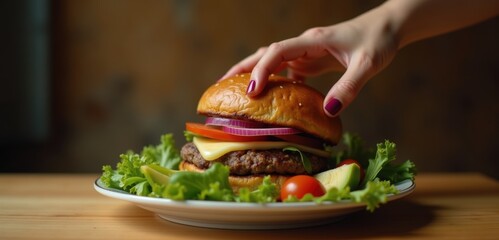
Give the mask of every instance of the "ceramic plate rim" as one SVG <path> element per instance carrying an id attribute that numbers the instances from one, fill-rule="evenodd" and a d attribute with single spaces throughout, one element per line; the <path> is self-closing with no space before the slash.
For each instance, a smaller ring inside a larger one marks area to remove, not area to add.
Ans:
<path id="1" fill-rule="evenodd" d="M 344 208 L 366 206 L 366 203 L 356 203 L 349 200 L 344 200 L 337 202 L 333 202 L 327 201 L 322 203 L 308 202 L 284 203 L 280 202 L 270 203 L 251 203 L 229 202 L 218 201 L 196 200 L 185 200 L 179 201 L 163 198 L 159 198 L 135 195 L 121 190 L 105 187 L 99 177 L 94 182 L 94 187 L 96 191 L 105 196 L 139 204 L 152 204 L 162 206 L 182 206 L 210 208 L 221 208 L 229 210 L 242 210 L 246 208 L 251 208 L 251 210 L 255 210 L 255 208 L 280 209 L 280 208 L 287 209 L 310 208 L 318 207 L 323 208 L 327 206 L 327 208 Z M 406 196 L 413 192 L 415 188 L 415 182 L 412 180 L 405 180 L 395 184 L 400 193 L 395 194 L 391 194 L 388 196 L 387 203 L 389 202 Z"/>
<path id="2" fill-rule="evenodd" d="M 309 202 L 287 203 L 247 203 L 195 200 L 175 201 L 175 200 L 134 195 L 121 190 L 106 188 L 99 178 L 94 181 L 94 188 L 100 193 L 105 196 L 129 202 L 154 213 L 163 219 L 175 223 L 198 227 L 221 229 L 252 230 L 268 230 L 298 228 L 322 225 L 332 223 L 340 220 L 349 214 L 366 208 L 366 203 L 355 203 L 350 200 L 345 200 L 338 202 L 325 202 L 321 203 Z M 400 193 L 388 196 L 387 202 L 404 197 L 412 192 L 415 188 L 415 182 L 411 180 L 407 180 L 396 184 L 396 186 Z"/>

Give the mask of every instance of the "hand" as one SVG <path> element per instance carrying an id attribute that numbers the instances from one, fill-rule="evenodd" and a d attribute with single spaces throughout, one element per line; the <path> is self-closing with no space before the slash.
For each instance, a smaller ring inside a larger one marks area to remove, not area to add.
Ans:
<path id="1" fill-rule="evenodd" d="M 263 90 L 270 74 L 275 73 L 288 67 L 288 77 L 299 80 L 303 80 L 307 77 L 319 75 L 331 71 L 345 71 L 342 77 L 335 83 L 326 96 L 323 105 L 326 113 L 330 116 L 336 116 L 351 103 L 368 80 L 387 65 L 393 58 L 398 47 L 393 34 L 385 29 L 384 20 L 377 19 L 378 23 L 373 22 L 369 15 L 364 15 L 350 21 L 331 26 L 314 28 L 307 30 L 300 36 L 271 44 L 269 47 L 260 48 L 257 52 L 238 63 L 225 74 L 224 78 L 239 73 L 252 71 L 250 83 L 247 94 L 251 96 L 256 96 Z"/>
<path id="2" fill-rule="evenodd" d="M 438 1 L 424 0 L 392 0 L 354 19 L 333 26 L 313 28 L 306 31 L 300 36 L 271 44 L 270 46 L 259 49 L 256 53 L 243 60 L 230 69 L 223 78 L 239 73 L 251 72 L 251 80 L 248 86 L 247 95 L 256 96 L 263 90 L 270 74 L 279 72 L 285 68 L 288 68 L 288 77 L 302 80 L 307 77 L 314 76 L 331 71 L 344 71 L 343 75 L 332 87 L 326 95 L 323 105 L 326 114 L 332 117 L 336 116 L 352 102 L 369 79 L 388 65 L 394 57 L 398 49 L 412 42 L 464 27 L 495 16 L 499 13 L 498 5 L 496 0 L 483 0 L 479 1 L 455 0 Z"/>

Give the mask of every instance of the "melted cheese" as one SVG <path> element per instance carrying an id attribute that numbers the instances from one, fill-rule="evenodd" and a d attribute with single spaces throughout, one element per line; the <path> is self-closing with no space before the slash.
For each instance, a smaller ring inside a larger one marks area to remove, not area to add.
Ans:
<path id="1" fill-rule="evenodd" d="M 252 149 L 256 150 L 277 149 L 282 149 L 288 147 L 294 147 L 304 152 L 308 152 L 322 157 L 329 157 L 330 153 L 326 151 L 321 150 L 305 146 L 288 142 L 280 141 L 269 141 L 247 142 L 226 142 L 210 139 L 199 137 L 193 137 L 193 143 L 195 144 L 203 158 L 209 161 L 214 160 L 224 155 L 229 152 L 243 150 Z"/>

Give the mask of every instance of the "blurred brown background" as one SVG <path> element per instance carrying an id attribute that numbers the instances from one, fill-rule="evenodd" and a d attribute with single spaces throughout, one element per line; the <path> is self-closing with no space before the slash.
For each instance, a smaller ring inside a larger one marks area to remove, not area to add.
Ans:
<path id="1" fill-rule="evenodd" d="M 116 164 L 119 154 L 129 149 L 139 151 L 145 144 L 156 144 L 163 133 L 174 132 L 179 147 L 184 143 L 183 130 L 185 121 L 203 121 L 195 112 L 197 101 L 204 89 L 223 75 L 228 68 L 261 46 L 298 35 L 308 28 L 336 23 L 356 16 L 378 5 L 384 1 L 332 1 L 328 0 L 294 1 L 283 0 L 263 1 L 210 1 L 178 0 L 172 1 L 92 0 L 70 1 L 26 0 L 2 2 L 1 72 L 0 99 L 1 109 L 0 128 L 1 172 L 99 172 L 103 164 Z M 498 102 L 498 18 L 475 26 L 414 44 L 401 50 L 391 65 L 369 82 L 358 98 L 342 115 L 345 130 L 360 134 L 370 146 L 384 139 L 390 139 L 398 143 L 398 158 L 414 160 L 420 171 L 479 171 L 499 179 Z M 340 74 L 332 73 L 307 81 L 323 92 L 327 91 Z"/>

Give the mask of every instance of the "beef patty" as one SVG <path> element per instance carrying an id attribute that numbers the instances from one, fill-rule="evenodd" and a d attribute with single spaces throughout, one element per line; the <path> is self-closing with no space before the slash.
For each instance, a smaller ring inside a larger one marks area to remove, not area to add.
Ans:
<path id="1" fill-rule="evenodd" d="M 229 167 L 231 175 L 238 175 L 242 176 L 246 175 L 267 174 L 295 175 L 298 174 L 307 174 L 302 162 L 300 154 L 294 151 L 284 151 L 280 149 L 260 150 L 244 150 L 231 152 L 213 161 L 206 161 L 201 155 L 194 143 L 186 143 L 181 150 L 181 156 L 183 160 L 193 164 L 202 169 L 206 169 L 216 162 L 219 162 Z M 326 158 L 321 157 L 308 153 L 302 152 L 309 160 L 312 166 L 312 173 L 317 173 L 327 170 L 328 166 L 328 162 Z"/>

